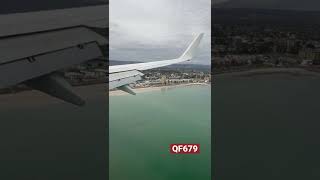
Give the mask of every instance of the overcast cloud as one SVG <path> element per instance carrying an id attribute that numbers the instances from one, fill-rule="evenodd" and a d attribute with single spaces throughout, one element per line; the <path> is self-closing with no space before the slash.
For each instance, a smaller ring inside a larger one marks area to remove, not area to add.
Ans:
<path id="1" fill-rule="evenodd" d="M 110 0 L 109 6 L 110 14 L 109 18 L 110 24 L 110 60 L 142 61 L 146 61 L 173 58 L 179 56 L 194 37 L 199 33 L 204 32 L 205 36 L 199 50 L 198 57 L 191 63 L 210 64 L 211 16 L 211 0 L 136 0 Z"/>

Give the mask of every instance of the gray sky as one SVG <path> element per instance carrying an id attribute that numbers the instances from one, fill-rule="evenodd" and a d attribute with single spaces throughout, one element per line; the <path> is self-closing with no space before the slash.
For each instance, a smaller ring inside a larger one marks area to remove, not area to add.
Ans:
<path id="1" fill-rule="evenodd" d="M 181 54 L 187 46 L 197 34 L 204 32 L 205 35 L 200 47 L 197 57 L 192 63 L 196 64 L 210 64 L 211 16 L 211 0 L 134 0 L 110 0 L 109 5 L 110 37 L 110 60 L 140 61 L 149 61 L 175 58 Z"/>

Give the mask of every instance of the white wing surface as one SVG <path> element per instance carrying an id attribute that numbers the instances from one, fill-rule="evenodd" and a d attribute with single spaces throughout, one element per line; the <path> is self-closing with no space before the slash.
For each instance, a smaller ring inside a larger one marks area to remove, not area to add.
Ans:
<path id="1" fill-rule="evenodd" d="M 59 72 L 62 69 L 83 63 L 87 61 L 103 57 L 100 46 L 108 44 L 107 38 L 94 31 L 88 27 L 103 28 L 107 28 L 108 9 L 107 5 L 96 6 L 66 9 L 45 11 L 0 15 L 0 89 L 5 88 L 19 84 L 25 84 L 33 88 L 58 98 L 76 105 L 84 105 L 85 101 L 72 91 L 72 87 Z"/>
<path id="2" fill-rule="evenodd" d="M 82 26 L 97 27 L 106 28 L 108 25 L 108 5 L 100 5 L 98 6 L 92 6 L 76 8 L 63 9 L 42 11 L 33 12 L 17 13 L 12 14 L 0 15 L 0 38 L 4 37 L 21 35 L 23 34 L 27 34 L 46 31 L 50 31 L 58 29 L 67 28 L 78 26 Z"/>
<path id="3" fill-rule="evenodd" d="M 141 71 L 150 69 L 157 68 L 170 65 L 187 61 L 191 60 L 194 56 L 197 49 L 203 36 L 203 32 L 196 37 L 188 47 L 184 53 L 178 58 L 169 60 L 158 61 L 143 63 L 130 64 L 122 65 L 110 66 L 109 69 L 109 90 L 116 88 L 123 90 L 131 94 L 135 94 L 131 88 L 128 85 L 142 79 L 143 73 L 139 72 Z"/>

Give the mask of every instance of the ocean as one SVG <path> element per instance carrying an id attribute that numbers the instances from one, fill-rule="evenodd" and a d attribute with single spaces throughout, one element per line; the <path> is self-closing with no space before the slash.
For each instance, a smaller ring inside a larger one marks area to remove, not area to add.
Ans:
<path id="1" fill-rule="evenodd" d="M 136 95 L 110 96 L 109 123 L 109 150 L 110 180 L 143 179 L 210 179 L 211 149 L 213 154 L 214 178 L 227 180 L 240 179 L 254 180 L 285 179 L 320 179 L 320 159 L 318 155 L 320 151 L 320 122 L 319 118 L 320 78 L 315 76 L 279 75 L 241 76 L 215 77 L 212 89 L 212 105 L 210 94 L 211 88 L 206 86 L 180 87 L 165 91 L 153 91 L 140 93 Z M 19 179 L 27 177 L 42 179 L 93 179 L 106 178 L 106 124 L 107 111 L 103 107 L 107 108 L 105 87 L 86 89 L 80 92 L 87 99 L 88 105 L 83 108 L 74 107 L 37 92 L 17 94 L 10 97 L 0 96 L 0 125 L 1 129 L 0 164 L 2 179 Z M 202 152 L 198 155 L 171 155 L 168 148 L 170 143 L 200 143 Z M 210 136 L 212 130 L 214 140 L 213 149 L 210 148 Z M 213 128 L 211 129 L 211 115 Z"/>
<path id="2" fill-rule="evenodd" d="M 211 91 L 210 86 L 193 86 L 191 87 L 181 87 L 175 88 L 165 91 L 154 91 L 139 93 L 135 96 L 130 95 L 114 96 L 109 96 L 109 146 L 110 150 L 109 155 L 109 176 L 110 180 L 127 180 L 132 179 L 147 180 L 151 179 L 156 180 L 192 180 L 196 179 L 207 180 L 211 179 L 211 146 L 210 142 L 211 134 Z M 179 155 L 170 154 L 168 146 L 173 143 L 200 143 L 200 154 L 190 155 L 191 154 Z"/>
<path id="3" fill-rule="evenodd" d="M 37 91 L 30 91 L 14 94 L 0 95 L 0 139 L 1 143 L 0 148 L 0 179 L 14 180 L 23 179 L 59 179 L 66 180 L 75 179 L 79 180 L 96 179 L 107 179 L 107 132 L 106 125 L 108 113 L 106 109 L 108 106 L 106 85 L 101 85 L 87 86 L 74 88 L 77 93 L 86 100 L 87 104 L 83 107 L 78 107 L 64 102 Z"/>
<path id="4" fill-rule="evenodd" d="M 212 94 L 213 101 L 212 106 L 213 111 L 212 113 L 213 133 L 215 142 L 213 146 L 214 172 L 215 179 L 233 180 L 236 179 L 256 180 L 285 179 L 320 179 L 320 143 L 319 139 L 320 135 L 319 101 L 320 97 L 320 78 L 316 76 L 274 74 L 272 75 L 248 76 L 225 76 L 215 77 Z"/>

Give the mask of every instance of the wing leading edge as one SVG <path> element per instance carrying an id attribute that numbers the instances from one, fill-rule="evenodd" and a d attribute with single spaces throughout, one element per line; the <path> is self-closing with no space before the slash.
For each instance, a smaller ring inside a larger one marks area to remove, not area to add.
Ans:
<path id="1" fill-rule="evenodd" d="M 130 64 L 122 65 L 110 66 L 109 69 L 109 90 L 117 88 L 118 89 L 123 90 L 131 94 L 135 94 L 134 92 L 128 85 L 142 79 L 143 73 L 139 72 L 141 71 L 156 68 L 162 67 L 191 60 L 194 56 L 204 34 L 202 33 L 196 36 L 196 37 L 181 56 L 180 57 L 175 59 L 158 61 L 143 63 Z"/>

